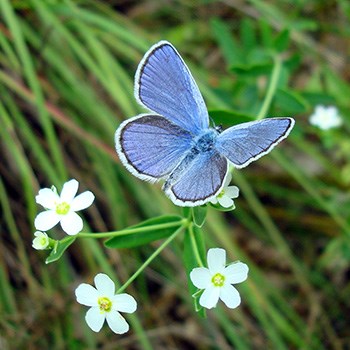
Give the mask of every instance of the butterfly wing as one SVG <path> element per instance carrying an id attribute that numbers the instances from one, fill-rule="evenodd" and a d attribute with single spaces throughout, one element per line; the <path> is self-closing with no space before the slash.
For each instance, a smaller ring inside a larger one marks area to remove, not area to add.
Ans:
<path id="1" fill-rule="evenodd" d="M 174 124 L 162 116 L 143 114 L 124 121 L 119 127 L 116 132 L 115 137 L 116 150 L 122 162 L 133 175 L 144 180 L 152 181 L 156 181 L 170 173 L 181 160 L 191 147 L 191 142 L 193 137 L 189 132 Z"/>
<path id="2" fill-rule="evenodd" d="M 228 163 L 227 159 L 214 150 L 196 154 L 186 168 L 186 170 L 182 173 L 177 182 L 167 188 L 167 182 L 164 184 L 165 192 L 174 203 L 179 206 L 187 206 L 191 207 L 201 205 L 207 203 L 212 198 L 219 194 L 223 188 L 224 182 L 228 172 Z M 190 152 L 188 156 L 192 156 Z"/>
<path id="3" fill-rule="evenodd" d="M 139 103 L 152 111 L 165 117 L 171 122 L 196 135 L 203 129 L 208 128 L 209 124 L 208 113 L 204 101 L 196 83 L 193 78 L 188 68 L 175 48 L 169 43 L 165 41 L 161 41 L 153 46 L 145 55 L 138 67 L 135 77 L 135 96 Z"/>
<path id="4" fill-rule="evenodd" d="M 280 142 L 287 137 L 294 125 L 294 119 L 290 118 L 268 118 L 260 121 L 250 122 L 237 125 L 230 128 L 218 135 L 215 146 L 218 152 L 227 158 L 235 167 L 240 168 L 244 167 L 268 153 Z"/>

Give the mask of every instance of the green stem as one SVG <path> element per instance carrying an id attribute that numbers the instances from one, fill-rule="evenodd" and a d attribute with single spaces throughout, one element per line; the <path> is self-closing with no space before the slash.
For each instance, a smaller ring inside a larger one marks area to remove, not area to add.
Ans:
<path id="1" fill-rule="evenodd" d="M 185 225 L 183 225 L 178 229 L 160 245 L 152 254 L 141 266 L 128 280 L 123 286 L 118 289 L 117 294 L 118 294 L 124 291 L 138 276 L 159 254 L 185 227 Z"/>
<path id="2" fill-rule="evenodd" d="M 274 95 L 276 91 L 278 82 L 280 76 L 282 65 L 282 61 L 279 55 L 276 54 L 274 57 L 274 65 L 270 81 L 266 95 L 260 110 L 256 119 L 256 120 L 260 120 L 264 118 L 267 113 L 272 101 Z"/>
<path id="3" fill-rule="evenodd" d="M 155 225 L 146 226 L 131 228 L 123 230 L 107 232 L 99 233 L 79 233 L 77 234 L 77 238 L 109 238 L 113 237 L 127 235 L 142 232 L 152 231 L 157 230 L 174 227 L 181 225 L 181 227 L 185 225 L 186 222 L 187 224 L 187 219 L 184 219 L 174 222 Z"/>
<path id="4" fill-rule="evenodd" d="M 195 257 L 199 267 L 203 267 L 204 265 L 200 256 L 200 255 L 197 242 L 194 235 L 193 227 L 193 223 L 191 223 L 188 230 L 189 232 L 191 243 Z"/>

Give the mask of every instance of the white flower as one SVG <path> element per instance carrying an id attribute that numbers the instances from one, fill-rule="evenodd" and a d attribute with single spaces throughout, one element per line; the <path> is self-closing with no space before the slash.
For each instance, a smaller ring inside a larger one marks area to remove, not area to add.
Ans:
<path id="1" fill-rule="evenodd" d="M 310 116 L 309 120 L 310 124 L 311 124 L 318 127 L 323 130 L 327 130 L 333 128 L 341 126 L 343 122 L 341 117 L 340 116 L 336 107 L 332 106 L 326 107 L 321 105 L 317 105 L 315 109 L 315 112 Z"/>
<path id="2" fill-rule="evenodd" d="M 119 312 L 131 313 L 136 312 L 137 304 L 134 298 L 126 293 L 120 294 L 115 294 L 115 284 L 106 274 L 100 273 L 95 276 L 94 280 L 96 288 L 88 284 L 80 284 L 75 291 L 76 298 L 78 303 L 91 307 L 87 312 L 85 318 L 88 325 L 94 332 L 98 332 L 102 327 L 106 318 L 108 324 L 112 331 L 118 334 L 126 333 L 129 329 L 129 325 Z"/>
<path id="3" fill-rule="evenodd" d="M 219 248 L 213 248 L 208 250 L 207 257 L 208 268 L 203 267 L 195 268 L 190 272 L 190 278 L 193 284 L 198 288 L 204 290 L 199 300 L 199 304 L 203 307 L 210 309 L 216 306 L 219 298 L 230 308 L 235 308 L 240 305 L 241 299 L 239 293 L 232 284 L 240 283 L 246 280 L 249 269 L 247 265 L 241 262 L 236 262 L 226 266 L 226 250 Z"/>
<path id="4" fill-rule="evenodd" d="M 37 250 L 42 250 L 46 249 L 49 245 L 49 239 L 48 235 L 44 232 L 38 231 L 37 230 L 34 234 L 35 237 L 32 242 L 32 247 Z"/>
<path id="5" fill-rule="evenodd" d="M 219 195 L 214 198 L 210 201 L 213 205 L 219 203 L 222 207 L 227 208 L 229 208 L 233 206 L 233 210 L 235 208 L 233 199 L 231 198 L 237 198 L 239 194 L 239 190 L 237 186 L 227 186 L 231 183 L 232 177 L 231 173 L 228 173 L 228 174 L 225 181 L 223 190 L 219 193 Z"/>
<path id="6" fill-rule="evenodd" d="M 86 208 L 90 206 L 95 198 L 91 191 L 87 191 L 75 197 L 79 185 L 78 181 L 73 179 L 65 183 L 60 196 L 58 195 L 55 187 L 41 189 L 36 197 L 36 202 L 46 208 L 47 210 L 38 214 L 34 222 L 36 229 L 43 231 L 47 231 L 60 222 L 62 229 L 69 235 L 75 235 L 83 229 L 83 221 L 75 212 Z"/>

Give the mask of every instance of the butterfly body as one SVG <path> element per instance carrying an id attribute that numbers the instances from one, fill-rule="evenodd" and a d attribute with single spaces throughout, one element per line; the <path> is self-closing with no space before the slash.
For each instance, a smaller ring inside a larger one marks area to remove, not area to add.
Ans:
<path id="1" fill-rule="evenodd" d="M 287 137 L 294 124 L 293 118 L 273 118 L 236 125 L 223 131 L 221 127 L 210 128 L 208 113 L 202 96 L 188 68 L 174 47 L 166 41 L 161 41 L 148 51 L 140 63 L 135 76 L 135 96 L 142 105 L 150 110 L 151 114 L 142 114 L 124 121 L 116 131 L 115 139 L 117 152 L 122 162 L 130 172 L 141 179 L 153 182 L 164 179 L 163 190 L 174 203 L 180 206 L 195 206 L 204 204 L 221 192 L 229 167 L 229 161 L 235 168 L 242 168 L 271 151 L 274 146 Z"/>
<path id="2" fill-rule="evenodd" d="M 217 139 L 218 132 L 215 128 L 211 128 L 207 130 L 206 130 L 201 134 L 194 139 L 194 145 L 192 149 L 194 153 L 195 152 L 201 153 L 210 151 L 211 150 L 215 147 L 216 137 Z"/>
<path id="3" fill-rule="evenodd" d="M 178 181 L 187 170 L 188 168 L 192 166 L 198 155 L 207 153 L 208 154 L 213 153 L 215 145 L 215 141 L 218 133 L 215 129 L 211 128 L 199 135 L 193 139 L 192 148 L 186 153 L 184 157 L 180 162 L 170 174 L 166 180 L 165 184 L 163 185 L 163 189 L 165 192 Z"/>

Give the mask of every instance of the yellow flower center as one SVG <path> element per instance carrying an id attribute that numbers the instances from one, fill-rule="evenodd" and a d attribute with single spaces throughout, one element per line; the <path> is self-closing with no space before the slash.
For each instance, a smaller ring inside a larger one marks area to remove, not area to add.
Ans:
<path id="1" fill-rule="evenodd" d="M 110 312 L 112 308 L 112 301 L 107 297 L 100 297 L 99 299 L 98 297 L 98 302 L 100 310 L 101 313 L 108 312 Z"/>
<path id="2" fill-rule="evenodd" d="M 61 202 L 63 203 L 58 203 L 56 206 L 56 213 L 60 215 L 65 215 L 69 212 L 70 208 L 70 205 L 66 202 Z"/>
<path id="3" fill-rule="evenodd" d="M 40 245 L 42 246 L 46 246 L 48 244 L 47 240 L 48 239 L 44 236 L 40 238 Z"/>
<path id="4" fill-rule="evenodd" d="M 219 198 L 223 197 L 225 193 L 225 192 L 224 188 L 217 196 Z"/>
<path id="5" fill-rule="evenodd" d="M 223 274 L 217 273 L 212 277 L 212 282 L 215 287 L 222 287 L 224 284 L 225 280 L 225 276 L 221 275 Z"/>

